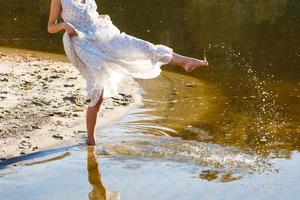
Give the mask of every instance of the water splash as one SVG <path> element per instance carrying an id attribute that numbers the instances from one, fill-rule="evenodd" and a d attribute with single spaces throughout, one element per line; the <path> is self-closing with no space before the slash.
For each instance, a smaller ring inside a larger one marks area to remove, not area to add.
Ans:
<path id="1" fill-rule="evenodd" d="M 248 119 L 248 125 L 244 128 L 248 132 L 255 133 L 255 143 L 266 143 L 271 142 L 273 137 L 281 131 L 285 127 L 287 119 L 284 110 L 285 110 L 284 105 L 280 105 L 278 102 L 279 95 L 277 91 L 271 90 L 269 84 L 271 84 L 275 81 L 273 74 L 266 73 L 261 69 L 259 73 L 255 70 L 257 66 L 255 66 L 253 60 L 251 60 L 251 52 L 248 52 L 249 56 L 243 56 L 243 54 L 225 43 L 218 44 L 208 44 L 207 53 L 218 52 L 224 57 L 224 65 L 229 68 L 235 68 L 229 71 L 238 74 L 230 75 L 231 76 L 235 76 L 239 74 L 241 80 L 236 83 L 230 82 L 230 80 L 224 80 L 227 82 L 221 83 L 238 94 L 244 94 L 244 97 L 233 96 L 231 101 L 232 103 L 241 107 L 241 111 L 245 113 Z"/>
<path id="2" fill-rule="evenodd" d="M 272 165 L 269 160 L 258 155 L 245 153 L 237 148 L 229 147 L 222 147 L 218 145 L 205 143 L 189 140 L 182 140 L 177 138 L 157 137 L 147 137 L 147 140 L 143 140 L 125 141 L 107 144 L 104 146 L 112 155 L 124 157 L 143 157 L 156 158 L 175 161 L 179 162 L 190 163 L 217 169 L 224 169 L 232 171 L 247 172 L 259 172 L 272 169 Z"/>

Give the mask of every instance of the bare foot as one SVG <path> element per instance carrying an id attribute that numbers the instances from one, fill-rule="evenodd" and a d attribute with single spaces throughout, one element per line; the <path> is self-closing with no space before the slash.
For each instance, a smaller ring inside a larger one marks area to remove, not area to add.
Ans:
<path id="1" fill-rule="evenodd" d="M 206 60 L 191 59 L 182 67 L 184 68 L 186 72 L 190 72 L 194 70 L 195 68 L 200 67 L 208 67 L 209 64 L 208 63 Z"/>
<path id="2" fill-rule="evenodd" d="M 89 137 L 86 141 L 86 144 L 89 146 L 95 146 L 96 144 L 95 139 L 89 139 Z"/>

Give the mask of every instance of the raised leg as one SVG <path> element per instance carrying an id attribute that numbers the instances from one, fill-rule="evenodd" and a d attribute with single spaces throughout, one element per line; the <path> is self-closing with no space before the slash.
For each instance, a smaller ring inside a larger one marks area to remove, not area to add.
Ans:
<path id="1" fill-rule="evenodd" d="M 180 55 L 176 53 L 173 53 L 172 58 L 169 64 L 179 65 L 185 69 L 185 71 L 189 72 L 193 71 L 196 67 L 206 67 L 208 66 L 208 62 L 205 60 L 201 60 L 193 58 Z"/>
<path id="2" fill-rule="evenodd" d="M 152 55 L 163 53 L 167 54 L 168 50 L 167 46 L 161 45 L 155 45 L 148 41 L 129 35 L 125 33 L 121 33 L 121 34 L 110 42 L 110 46 L 112 50 L 118 49 L 115 53 L 120 57 L 133 59 L 133 55 L 137 59 L 147 59 L 153 57 L 157 59 L 164 59 L 164 56 L 154 56 Z M 173 53 L 171 59 L 170 64 L 178 65 L 184 68 L 186 72 L 191 72 L 197 67 L 207 67 L 209 63 L 205 60 L 201 60 Z M 158 60 L 160 61 L 164 63 L 164 60 Z M 168 59 L 169 61 L 169 56 Z"/>
<path id="3" fill-rule="evenodd" d="M 87 138 L 87 142 L 86 140 L 87 145 L 95 145 L 96 143 L 95 134 L 94 132 L 97 120 L 97 115 L 100 109 L 100 107 L 103 101 L 103 90 L 102 90 L 99 101 L 98 102 L 95 106 L 91 107 L 90 106 L 87 110 L 86 117 L 86 124 L 88 137 Z"/>

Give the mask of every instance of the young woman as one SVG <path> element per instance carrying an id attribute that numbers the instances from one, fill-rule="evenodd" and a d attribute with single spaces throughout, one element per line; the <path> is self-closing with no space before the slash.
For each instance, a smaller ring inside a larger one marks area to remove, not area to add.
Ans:
<path id="1" fill-rule="evenodd" d="M 155 45 L 149 42 L 126 34 L 114 26 L 108 15 L 99 15 L 95 0 L 52 0 L 48 28 L 48 33 L 55 33 L 64 30 L 63 41 L 65 52 L 72 65 L 77 68 L 86 81 L 87 100 L 90 102 L 88 106 L 86 117 L 86 122 L 88 137 L 86 141 L 88 145 L 95 145 L 95 140 L 94 131 L 98 112 L 103 99 L 117 94 L 118 85 L 123 78 L 128 75 L 134 78 L 147 79 L 154 78 L 160 75 L 162 65 L 167 64 L 177 65 L 183 67 L 189 73 L 197 67 L 207 67 L 209 63 L 205 60 L 200 60 L 184 56 L 174 53 L 171 48 L 163 45 Z M 63 22 L 57 23 L 59 16 L 63 18 Z"/>

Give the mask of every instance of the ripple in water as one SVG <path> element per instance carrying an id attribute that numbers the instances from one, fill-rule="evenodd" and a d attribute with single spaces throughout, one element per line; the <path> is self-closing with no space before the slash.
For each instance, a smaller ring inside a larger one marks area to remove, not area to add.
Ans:
<path id="1" fill-rule="evenodd" d="M 131 111 L 131 113 L 118 123 L 106 129 L 101 129 L 101 134 L 102 140 L 101 145 L 109 155 L 122 159 L 127 158 L 135 158 L 140 159 L 145 158 L 167 160 L 191 164 L 207 168 L 199 178 L 203 178 L 210 175 L 210 173 L 216 171 L 225 173 L 224 177 L 224 181 L 230 179 L 230 178 L 235 179 L 230 175 L 232 172 L 240 174 L 256 172 L 273 171 L 273 166 L 270 159 L 268 157 L 264 157 L 248 149 L 241 149 L 234 147 L 225 147 L 220 145 L 192 140 L 185 140 L 178 137 L 169 137 L 170 132 L 176 134 L 176 131 L 151 122 L 153 120 L 158 118 L 148 113 L 149 109 L 138 108 Z M 142 119 L 145 121 L 138 121 Z M 190 129 L 194 127 L 187 127 Z"/>

